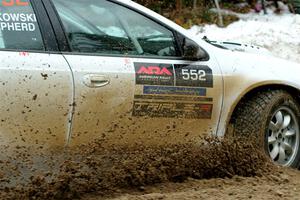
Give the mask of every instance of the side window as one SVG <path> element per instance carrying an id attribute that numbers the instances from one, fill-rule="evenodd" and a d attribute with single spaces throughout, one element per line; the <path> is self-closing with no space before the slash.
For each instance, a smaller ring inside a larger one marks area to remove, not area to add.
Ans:
<path id="1" fill-rule="evenodd" d="M 29 0 L 1 0 L 0 3 L 0 49 L 21 50 L 44 50 L 44 47 L 42 37 L 40 31 L 35 14 Z"/>
<path id="2" fill-rule="evenodd" d="M 128 28 L 131 32 L 132 36 L 137 40 L 140 45 L 142 49 L 144 54 L 148 55 L 171 56 L 177 56 L 176 49 L 176 44 L 174 36 L 172 32 L 166 28 L 159 24 L 135 12 L 130 11 L 130 12 L 126 9 L 118 9 L 117 15 L 122 19 L 126 20 L 128 23 Z"/>
<path id="3" fill-rule="evenodd" d="M 175 39 L 172 32 L 166 28 L 149 19 L 138 13 L 114 3 L 103 0 L 74 0 L 66 2 L 65 0 L 53 0 L 55 6 L 61 19 L 70 43 L 71 47 L 74 52 L 96 53 L 112 54 L 133 55 L 166 56 L 177 56 Z"/>

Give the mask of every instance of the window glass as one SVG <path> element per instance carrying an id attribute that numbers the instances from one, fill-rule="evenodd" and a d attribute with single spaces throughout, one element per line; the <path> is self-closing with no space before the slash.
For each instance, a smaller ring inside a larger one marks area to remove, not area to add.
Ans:
<path id="1" fill-rule="evenodd" d="M 43 42 L 37 20 L 35 15 L 33 9 L 28 0 L 7 0 L 5 1 L 1 1 L 0 4 L 0 49 L 26 50 L 44 50 Z"/>
<path id="2" fill-rule="evenodd" d="M 53 0 L 54 4 L 62 21 L 73 51 L 78 52 L 86 52 L 112 54 L 144 55 L 157 56 L 177 56 L 175 49 L 175 40 L 172 32 L 166 28 L 156 23 L 140 14 L 112 2 L 101 0 L 74 0 L 70 1 L 60 0 Z"/>

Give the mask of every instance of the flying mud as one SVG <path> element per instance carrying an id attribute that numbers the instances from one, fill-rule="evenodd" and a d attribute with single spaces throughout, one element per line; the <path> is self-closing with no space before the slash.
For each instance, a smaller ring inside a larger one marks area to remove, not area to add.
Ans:
<path id="1" fill-rule="evenodd" d="M 247 177 L 262 176 L 273 166 L 264 155 L 257 147 L 247 140 L 231 139 L 227 139 L 221 140 L 213 138 L 207 138 L 199 145 L 190 144 L 172 145 L 150 146 L 114 147 L 103 147 L 99 141 L 70 150 L 65 149 L 50 153 L 44 154 L 31 153 L 30 150 L 20 147 L 12 154 L 1 160 L 1 172 L 0 174 L 1 188 L 0 199 L 69 199 L 80 198 L 86 194 L 95 193 L 101 196 L 112 195 L 122 189 L 132 189 L 141 190 L 146 186 L 162 183 L 173 182 L 182 182 L 190 178 L 195 179 L 230 178 L 237 176 Z"/>

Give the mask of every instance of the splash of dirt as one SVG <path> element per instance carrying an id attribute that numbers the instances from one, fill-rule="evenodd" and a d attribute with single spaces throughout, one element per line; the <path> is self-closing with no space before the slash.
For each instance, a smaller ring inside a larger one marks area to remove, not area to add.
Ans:
<path id="1" fill-rule="evenodd" d="M 83 195 L 88 193 L 99 192 L 104 195 L 113 193 L 119 189 L 137 188 L 158 183 L 169 182 L 182 182 L 189 178 L 200 179 L 221 178 L 237 176 L 251 177 L 254 176 L 262 176 L 272 165 L 261 151 L 254 145 L 251 142 L 238 139 L 227 139 L 221 140 L 214 138 L 206 138 L 201 144 L 197 145 L 191 143 L 187 144 L 154 146 L 110 147 L 103 147 L 101 141 L 96 142 L 70 150 L 65 150 L 61 152 L 52 153 L 51 156 L 41 155 L 33 161 L 29 159 L 29 155 L 18 156 L 17 170 L 16 177 L 20 176 L 23 178 L 12 181 L 11 173 L 5 173 L 7 170 L 0 174 L 3 180 L 9 180 L 15 184 L 1 185 L 0 199 L 70 199 L 79 198 Z M 30 163 L 30 170 L 23 170 L 26 168 L 24 163 Z M 0 165 L 7 165 L 8 162 L 3 161 Z M 21 161 L 24 158 L 26 162 Z"/>

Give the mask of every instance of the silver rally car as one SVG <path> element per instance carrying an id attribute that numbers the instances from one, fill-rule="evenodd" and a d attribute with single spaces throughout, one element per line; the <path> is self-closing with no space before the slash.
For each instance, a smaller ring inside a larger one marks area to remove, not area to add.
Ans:
<path id="1" fill-rule="evenodd" d="M 196 37 L 174 23 L 140 5 L 128 0 L 9 0 L 1 2 L 0 23 L 0 97 L 0 143 L 4 146 L 13 146 L 24 145 L 51 148 L 84 144 L 100 138 L 103 143 L 109 145 L 123 145 L 140 144 L 157 145 L 165 143 L 182 143 L 193 141 L 197 144 L 201 136 L 209 135 L 226 136 L 225 134 L 255 136 L 273 160 L 280 165 L 298 167 L 300 162 L 299 144 L 300 140 L 299 124 L 300 110 L 299 106 L 300 70 L 299 65 L 272 57 L 270 55 L 236 51 L 215 43 Z"/>

